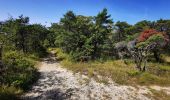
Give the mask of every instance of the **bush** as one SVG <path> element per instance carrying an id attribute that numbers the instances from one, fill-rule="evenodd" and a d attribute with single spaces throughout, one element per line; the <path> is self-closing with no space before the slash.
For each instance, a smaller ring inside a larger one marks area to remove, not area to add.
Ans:
<path id="1" fill-rule="evenodd" d="M 22 53 L 14 51 L 8 51 L 10 52 L 6 52 L 3 56 L 3 62 L 5 66 L 5 72 L 3 72 L 4 77 L 3 78 L 2 83 L 4 84 L 8 84 L 10 86 L 18 87 L 25 90 L 26 89 L 30 86 L 30 84 L 34 82 L 37 77 L 37 71 L 34 67 L 35 62 L 33 62 L 30 58 L 24 57 L 26 56 Z"/>

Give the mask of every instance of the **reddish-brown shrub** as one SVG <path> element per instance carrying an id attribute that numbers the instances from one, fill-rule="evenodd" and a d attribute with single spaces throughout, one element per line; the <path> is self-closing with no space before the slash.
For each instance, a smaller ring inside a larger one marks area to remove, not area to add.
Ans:
<path id="1" fill-rule="evenodd" d="M 158 32 L 157 30 L 153 29 L 149 29 L 147 30 L 146 30 L 142 32 L 141 33 L 139 37 L 138 38 L 138 42 L 142 42 L 146 41 L 149 37 L 157 34 L 162 34 L 164 37 L 165 42 L 168 42 L 169 40 L 168 35 L 167 37 L 166 33 L 162 32 Z"/>

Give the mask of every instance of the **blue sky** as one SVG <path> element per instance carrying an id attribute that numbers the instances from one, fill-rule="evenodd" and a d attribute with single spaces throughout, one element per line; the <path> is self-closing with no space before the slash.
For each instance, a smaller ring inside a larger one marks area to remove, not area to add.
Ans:
<path id="1" fill-rule="evenodd" d="M 161 18 L 166 19 L 170 19 L 170 0 L 0 0 L 0 21 L 7 19 L 9 16 L 13 16 L 15 18 L 20 15 L 22 14 L 25 16 L 29 16 L 30 18 L 30 23 L 41 23 L 41 24 L 49 26 L 51 24 L 49 23 L 58 22 L 63 15 L 64 14 L 69 10 L 71 10 L 78 14 L 90 16 L 94 16 L 95 15 L 104 8 L 107 8 L 109 13 L 111 16 L 114 22 L 118 21 L 118 20 L 122 21 L 126 21 L 131 24 L 133 24 L 139 21 L 144 20 L 156 20 Z"/>

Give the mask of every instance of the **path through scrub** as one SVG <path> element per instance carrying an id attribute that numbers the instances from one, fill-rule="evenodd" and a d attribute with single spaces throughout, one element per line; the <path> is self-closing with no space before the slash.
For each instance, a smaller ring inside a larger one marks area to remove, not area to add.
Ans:
<path id="1" fill-rule="evenodd" d="M 36 84 L 34 84 L 30 91 L 29 91 L 22 96 L 22 99 L 29 100 L 150 100 L 151 98 L 150 96 L 146 96 L 151 94 L 151 92 L 145 87 L 140 87 L 136 88 L 131 86 L 125 86 L 119 85 L 111 81 L 107 85 L 100 83 L 96 82 L 93 78 L 89 78 L 86 76 L 78 74 L 80 73 L 74 74 L 66 69 L 61 67 L 61 66 L 55 59 L 55 57 L 51 56 L 42 61 L 40 68 L 39 66 L 40 77 Z"/>

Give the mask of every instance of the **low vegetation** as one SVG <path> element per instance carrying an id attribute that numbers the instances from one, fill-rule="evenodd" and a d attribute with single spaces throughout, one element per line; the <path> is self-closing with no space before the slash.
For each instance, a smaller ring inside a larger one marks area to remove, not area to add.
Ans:
<path id="1" fill-rule="evenodd" d="M 7 98 L 12 96 L 12 98 L 18 98 L 14 96 L 16 96 L 26 90 L 35 82 L 38 77 L 38 73 L 36 68 L 34 66 L 36 62 L 31 58 L 27 56 L 29 55 L 24 55 L 23 53 L 15 51 L 9 51 L 5 53 L 4 54 L 2 59 L 4 67 L 1 69 L 1 73 L 2 73 L 0 77 L 1 83 L 2 85 L 0 87 L 0 99 L 4 100 L 4 99 L 6 100 Z M 5 96 L 6 98 L 6 99 L 4 98 Z"/>
<path id="2" fill-rule="evenodd" d="M 44 57 L 47 54 L 44 40 L 47 32 L 47 29 L 41 25 L 35 24 L 34 25 L 28 24 L 29 22 L 29 18 L 27 17 L 23 17 L 22 15 L 18 17 L 20 18 L 15 19 L 11 18 L 8 20 L 1 23 L 0 24 L 0 100 L 13 100 L 17 99 L 20 94 L 29 89 L 34 82 L 38 79 L 38 74 L 37 70 L 35 66 L 40 57 Z"/>
<path id="3" fill-rule="evenodd" d="M 27 89 L 29 85 L 30 84 L 34 82 L 37 75 L 36 74 L 36 70 L 34 66 L 35 64 L 35 62 L 31 59 L 27 57 L 25 57 L 25 55 L 19 52 L 11 51 L 6 53 L 5 52 L 3 59 L 4 60 L 2 60 L 5 65 L 4 71 L 5 71 L 3 79 L 2 79 L 4 84 L 9 84 L 13 86 L 18 87 L 25 89 Z"/>
<path id="4" fill-rule="evenodd" d="M 13 86 L 7 86 L 3 85 L 1 86 L 0 87 L 0 99 L 3 100 L 17 100 L 18 99 L 17 95 L 18 97 L 23 91 Z"/>
<path id="5" fill-rule="evenodd" d="M 149 90 L 153 93 L 152 97 L 156 100 L 169 100 L 170 96 L 168 94 L 161 90 L 162 91 L 153 90 L 155 89 L 151 89 Z"/>
<path id="6" fill-rule="evenodd" d="M 103 62 L 103 61 L 98 60 L 86 62 L 76 62 L 71 60 L 67 54 L 63 53 L 61 49 L 53 49 L 55 48 L 49 50 L 56 50 L 56 53 L 57 59 L 62 59 L 61 64 L 68 69 L 74 71 L 72 72 L 79 73 L 92 77 L 101 82 L 105 82 L 109 80 L 109 78 L 113 80 L 117 83 L 121 84 L 136 85 L 154 85 L 169 86 L 170 82 L 170 76 L 169 78 L 170 72 L 169 67 L 170 65 L 162 63 L 150 62 L 148 63 L 148 67 L 145 72 L 138 71 L 134 66 L 133 60 L 125 59 L 127 60 L 108 60 Z M 169 57 L 165 58 L 168 59 Z"/>

